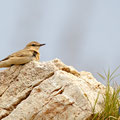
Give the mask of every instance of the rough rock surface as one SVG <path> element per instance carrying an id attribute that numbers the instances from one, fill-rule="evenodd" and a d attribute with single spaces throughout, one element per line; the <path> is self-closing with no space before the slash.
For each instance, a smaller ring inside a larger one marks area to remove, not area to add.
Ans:
<path id="1" fill-rule="evenodd" d="M 47 62 L 40 62 L 33 61 L 25 65 L 21 66 L 11 66 L 13 67 L 7 69 L 0 72 L 0 119 L 5 120 L 84 120 L 89 117 L 92 113 L 92 109 L 95 101 L 99 92 L 100 93 L 98 101 L 96 105 L 96 111 L 97 111 L 101 110 L 102 106 L 103 97 L 102 94 L 104 94 L 105 87 L 93 77 L 91 73 L 87 72 L 79 72 L 75 70 L 75 69 L 62 63 L 59 59 L 57 59 Z"/>

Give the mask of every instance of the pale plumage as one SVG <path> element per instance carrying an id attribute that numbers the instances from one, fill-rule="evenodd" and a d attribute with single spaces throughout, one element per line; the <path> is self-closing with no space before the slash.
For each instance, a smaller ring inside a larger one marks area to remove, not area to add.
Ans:
<path id="1" fill-rule="evenodd" d="M 39 50 L 39 48 L 44 45 L 46 44 L 41 44 L 37 42 L 33 41 L 34 42 L 30 42 L 29 45 L 28 43 L 24 49 L 14 53 L 10 55 L 4 59 L 0 61 L 0 68 L 7 67 L 9 67 L 13 65 L 18 65 L 25 64 L 33 60 L 39 61 L 40 57 Z"/>

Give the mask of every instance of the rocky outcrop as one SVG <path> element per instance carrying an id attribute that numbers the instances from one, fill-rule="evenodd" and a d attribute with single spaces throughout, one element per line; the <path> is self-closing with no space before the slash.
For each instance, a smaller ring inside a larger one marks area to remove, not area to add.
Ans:
<path id="1" fill-rule="evenodd" d="M 13 67 L 7 69 L 0 72 L 0 119 L 5 120 L 84 120 L 89 117 L 92 113 L 92 110 L 96 99 L 99 92 L 99 96 L 98 103 L 97 101 L 95 112 L 100 111 L 102 107 L 103 96 L 105 87 L 93 77 L 91 73 L 87 72 L 80 72 L 76 71 L 73 67 L 67 66 L 60 61 L 59 59 L 57 59 L 47 62 L 40 62 L 33 61 L 25 65 L 21 66 L 11 66 Z"/>

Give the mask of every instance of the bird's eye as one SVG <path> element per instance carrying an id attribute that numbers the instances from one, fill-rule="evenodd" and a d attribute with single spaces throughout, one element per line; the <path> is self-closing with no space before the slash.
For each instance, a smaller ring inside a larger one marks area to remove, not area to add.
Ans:
<path id="1" fill-rule="evenodd" d="M 35 44 L 32 44 L 32 46 L 35 46 Z"/>

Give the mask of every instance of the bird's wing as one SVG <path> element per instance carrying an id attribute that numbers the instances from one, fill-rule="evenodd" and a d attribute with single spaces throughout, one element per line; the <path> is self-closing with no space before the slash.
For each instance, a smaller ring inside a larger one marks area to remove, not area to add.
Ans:
<path id="1" fill-rule="evenodd" d="M 6 59 L 0 60 L 3 61 L 10 59 L 8 58 L 19 57 L 32 57 L 33 56 L 33 52 L 35 52 L 31 50 L 27 50 L 23 49 L 24 50 L 21 50 L 12 54 L 5 58 Z"/>

